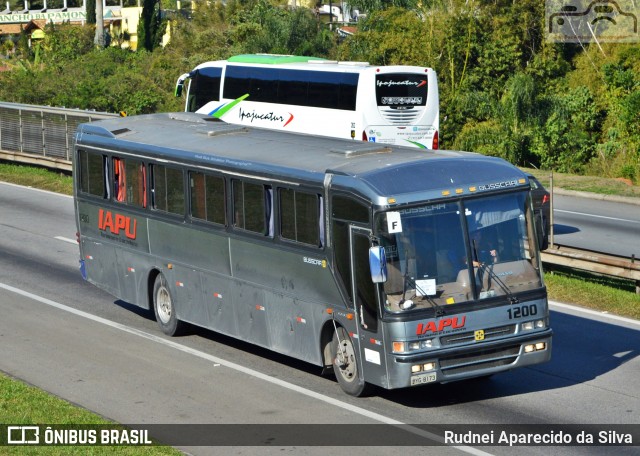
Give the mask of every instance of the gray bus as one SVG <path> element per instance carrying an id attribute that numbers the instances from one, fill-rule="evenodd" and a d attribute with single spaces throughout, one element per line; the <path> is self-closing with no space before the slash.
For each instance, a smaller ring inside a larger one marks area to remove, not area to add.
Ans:
<path id="1" fill-rule="evenodd" d="M 162 332 L 175 336 L 189 322 L 320 366 L 323 373 L 334 373 L 344 392 L 360 397 L 374 386 L 391 389 L 484 376 L 550 360 L 552 337 L 527 175 L 501 159 L 466 152 L 421 150 L 236 126 L 194 113 L 168 113 L 109 119 L 79 126 L 74 153 L 74 197 L 83 278 L 122 300 L 154 311 Z"/>

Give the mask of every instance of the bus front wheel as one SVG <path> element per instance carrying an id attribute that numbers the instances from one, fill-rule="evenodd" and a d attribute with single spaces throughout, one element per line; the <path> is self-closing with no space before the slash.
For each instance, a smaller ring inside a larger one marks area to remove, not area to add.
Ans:
<path id="1" fill-rule="evenodd" d="M 350 395 L 358 397 L 368 395 L 371 389 L 371 385 L 367 384 L 363 379 L 357 363 L 357 353 L 350 337 L 344 328 L 339 327 L 334 334 L 332 343 L 333 369 L 339 384 L 343 391 Z"/>
<path id="2" fill-rule="evenodd" d="M 156 319 L 162 331 L 169 336 L 174 336 L 179 335 L 183 327 L 183 323 L 177 319 L 175 304 L 166 280 L 161 272 L 156 278 L 154 283 L 153 298 L 153 305 Z"/>

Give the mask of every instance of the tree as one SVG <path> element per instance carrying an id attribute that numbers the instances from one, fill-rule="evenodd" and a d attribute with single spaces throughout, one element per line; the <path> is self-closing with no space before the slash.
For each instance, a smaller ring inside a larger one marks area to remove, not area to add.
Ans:
<path id="1" fill-rule="evenodd" d="M 160 45 L 162 38 L 166 29 L 166 23 L 161 19 L 160 0 L 143 0 L 143 7 L 137 31 L 138 37 L 138 49 L 143 49 L 151 52 Z"/>
<path id="2" fill-rule="evenodd" d="M 86 15 L 87 19 L 86 20 L 87 24 L 96 24 L 96 0 L 86 0 Z"/>
<path id="3" fill-rule="evenodd" d="M 268 0 L 258 0 L 248 8 L 240 7 L 236 4 L 231 8 L 235 10 L 231 18 L 232 29 L 230 31 L 233 53 L 271 53 L 324 56 L 331 52 L 335 45 L 334 35 L 326 28 L 321 26 L 320 22 L 309 9 L 303 8 L 288 9 L 272 3 Z"/>

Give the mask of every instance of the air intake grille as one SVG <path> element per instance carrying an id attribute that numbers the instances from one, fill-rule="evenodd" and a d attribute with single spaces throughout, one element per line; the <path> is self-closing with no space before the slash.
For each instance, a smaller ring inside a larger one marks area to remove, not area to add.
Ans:
<path id="1" fill-rule="evenodd" d="M 497 349 L 483 350 L 468 354 L 458 355 L 440 359 L 440 366 L 442 371 L 445 376 L 465 373 L 488 368 L 508 365 L 515 362 L 520 351 L 520 345 L 510 347 Z"/>
<path id="2" fill-rule="evenodd" d="M 421 113 L 422 109 L 418 109 L 414 108 L 410 109 L 395 109 L 379 107 L 379 110 L 384 119 L 390 124 L 395 125 L 402 125 L 413 124 L 417 120 Z"/>

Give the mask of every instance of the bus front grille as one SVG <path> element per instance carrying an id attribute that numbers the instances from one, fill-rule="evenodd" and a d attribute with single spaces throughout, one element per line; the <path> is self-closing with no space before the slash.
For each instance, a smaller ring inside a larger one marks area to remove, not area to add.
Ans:
<path id="1" fill-rule="evenodd" d="M 510 347 L 477 351 L 469 354 L 464 354 L 443 358 L 439 360 L 440 365 L 442 372 L 445 376 L 471 372 L 488 368 L 508 365 L 515 362 L 520 351 L 520 345 Z"/>
<path id="2" fill-rule="evenodd" d="M 475 341 L 476 335 L 474 331 L 458 333 L 452 335 L 441 337 L 440 340 L 441 346 L 445 346 L 463 343 L 470 343 Z M 503 336 L 514 334 L 516 330 L 516 325 L 509 325 L 505 326 L 497 327 L 484 330 L 484 336 L 483 340 L 491 339 Z"/>
<path id="3" fill-rule="evenodd" d="M 385 108 L 381 108 L 380 112 L 384 119 L 389 123 L 393 125 L 404 125 L 414 123 L 418 118 L 421 113 L 418 109 L 402 109 L 404 110 L 397 109 Z"/>

